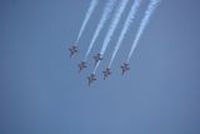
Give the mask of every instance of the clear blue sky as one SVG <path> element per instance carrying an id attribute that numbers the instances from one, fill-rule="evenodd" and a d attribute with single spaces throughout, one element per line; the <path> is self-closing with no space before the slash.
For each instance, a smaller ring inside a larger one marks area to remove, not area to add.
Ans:
<path id="1" fill-rule="evenodd" d="M 199 134 L 200 132 L 200 60 L 200 25 L 199 7 L 200 1 L 196 0 L 164 0 L 152 18 L 140 41 L 131 61 L 131 70 L 125 77 L 121 77 L 119 66 L 125 60 L 139 23 L 144 12 L 147 2 L 144 2 L 135 22 L 130 30 L 118 55 L 113 67 L 113 74 L 107 81 L 103 81 L 100 72 L 105 66 L 109 58 L 105 59 L 98 72 L 98 81 L 90 88 L 87 87 L 85 77 L 91 72 L 92 66 L 79 77 L 77 65 L 82 59 L 86 51 L 92 35 L 100 16 L 106 0 L 102 0 L 91 20 L 79 44 L 81 50 L 80 54 L 71 60 L 68 55 L 67 51 L 67 47 L 75 41 L 90 0 L 1 0 L 0 3 L 0 133 L 3 134 Z M 115 42 L 125 16 L 123 16 L 116 33 L 108 49 L 107 56 L 108 58 Z M 99 38 L 92 53 L 98 52 L 102 44 L 106 30 L 105 28 Z"/>

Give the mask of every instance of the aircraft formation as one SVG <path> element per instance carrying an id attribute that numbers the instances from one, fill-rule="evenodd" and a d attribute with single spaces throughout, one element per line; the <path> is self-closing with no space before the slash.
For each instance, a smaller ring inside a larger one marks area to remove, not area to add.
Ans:
<path id="1" fill-rule="evenodd" d="M 117 27 L 125 10 L 126 9 L 129 2 L 132 4 L 131 8 L 125 20 L 118 39 L 113 51 L 113 52 L 108 65 L 102 72 L 103 76 L 104 81 L 105 80 L 112 74 L 111 67 L 118 51 L 129 29 L 135 18 L 138 9 L 141 5 L 144 0 L 107 0 L 107 2 L 103 10 L 102 16 L 101 16 L 94 33 L 84 58 L 78 65 L 79 73 L 88 67 L 88 58 L 91 52 L 95 45 L 96 41 L 99 36 L 100 33 L 109 19 L 111 19 L 111 22 L 108 30 L 104 38 L 102 48 L 97 54 L 93 55 L 94 63 L 94 71 L 87 77 L 88 85 L 89 86 L 95 81 L 97 80 L 96 75 L 96 70 L 98 69 L 99 65 L 101 62 L 105 57 L 104 55 L 108 46 Z M 161 1 L 162 0 L 147 0 L 149 1 L 149 3 L 143 17 L 137 30 L 136 36 L 134 38 L 130 51 L 126 60 L 122 64 L 120 67 L 123 76 L 126 72 L 130 70 L 130 60 L 135 49 L 142 34 L 148 23 L 150 18 Z M 81 27 L 75 44 L 74 44 L 68 48 L 69 54 L 71 58 L 79 52 L 79 41 L 82 36 L 84 31 L 85 31 L 87 24 L 94 12 L 97 7 L 98 3 L 99 5 L 100 0 L 91 0 L 90 4 Z"/>

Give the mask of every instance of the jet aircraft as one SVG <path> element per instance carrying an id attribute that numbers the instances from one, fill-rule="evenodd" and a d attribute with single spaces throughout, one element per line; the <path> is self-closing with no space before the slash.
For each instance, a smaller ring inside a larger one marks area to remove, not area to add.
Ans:
<path id="1" fill-rule="evenodd" d="M 96 65 L 99 61 L 103 60 L 102 55 L 99 53 L 97 53 L 97 54 L 93 56 L 93 57 L 95 61 L 95 67 Z"/>
<path id="2" fill-rule="evenodd" d="M 103 72 L 104 77 L 104 81 L 110 74 L 111 76 L 111 72 L 110 68 L 107 67 Z"/>
<path id="3" fill-rule="evenodd" d="M 124 73 L 130 70 L 129 64 L 127 63 L 123 63 L 123 65 L 121 67 L 122 71 L 122 75 L 126 74 Z"/>
<path id="4" fill-rule="evenodd" d="M 74 45 L 73 45 L 68 49 L 70 53 L 70 58 L 72 58 L 74 54 L 78 52 L 78 46 Z"/>
<path id="5" fill-rule="evenodd" d="M 79 64 L 78 65 L 79 69 L 79 73 L 85 68 L 87 68 L 86 62 L 84 61 L 83 61 Z"/>
<path id="6" fill-rule="evenodd" d="M 95 74 L 91 74 L 91 75 L 87 77 L 88 82 L 88 86 L 90 86 L 93 82 L 97 80 Z"/>

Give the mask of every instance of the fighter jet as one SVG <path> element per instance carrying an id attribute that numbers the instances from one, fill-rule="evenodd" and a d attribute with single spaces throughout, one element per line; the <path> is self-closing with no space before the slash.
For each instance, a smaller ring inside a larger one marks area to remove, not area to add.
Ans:
<path id="1" fill-rule="evenodd" d="M 97 53 L 97 54 L 93 56 L 93 57 L 95 61 L 95 67 L 97 63 L 101 60 L 103 60 L 102 55 L 99 53 Z"/>
<path id="2" fill-rule="evenodd" d="M 122 75 L 124 75 L 126 71 L 130 70 L 129 64 L 125 63 L 123 63 L 123 65 L 121 67 L 122 71 Z"/>
<path id="3" fill-rule="evenodd" d="M 110 74 L 111 76 L 111 72 L 110 68 L 107 67 L 103 72 L 104 77 L 104 81 Z"/>
<path id="4" fill-rule="evenodd" d="M 87 77 L 88 81 L 88 85 L 89 87 L 92 83 L 93 82 L 97 80 L 95 74 L 91 74 L 91 75 Z"/>
<path id="5" fill-rule="evenodd" d="M 83 61 L 79 64 L 78 65 L 79 69 L 79 73 L 85 68 L 87 68 L 86 62 L 84 61 Z"/>
<path id="6" fill-rule="evenodd" d="M 73 45 L 68 49 L 70 53 L 70 58 L 72 58 L 74 54 L 78 52 L 78 46 L 74 45 Z"/>

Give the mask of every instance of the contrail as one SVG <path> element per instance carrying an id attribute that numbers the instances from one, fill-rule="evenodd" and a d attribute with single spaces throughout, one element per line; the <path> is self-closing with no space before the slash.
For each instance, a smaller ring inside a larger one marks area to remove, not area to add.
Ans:
<path id="1" fill-rule="evenodd" d="M 111 66 L 119 49 L 125 36 L 127 32 L 129 27 L 133 21 L 135 17 L 137 11 L 142 1 L 143 0 L 135 0 L 132 6 L 127 18 L 126 18 L 124 26 L 122 30 L 118 39 L 117 44 L 114 49 L 114 51 L 112 55 L 111 59 L 109 63 L 108 68 L 111 68 Z"/>
<path id="2" fill-rule="evenodd" d="M 91 2 L 87 12 L 84 20 L 80 30 L 77 38 L 76 43 L 78 43 L 82 35 L 87 23 L 88 23 L 89 20 L 94 10 L 98 3 L 98 0 L 91 0 Z"/>
<path id="3" fill-rule="evenodd" d="M 145 28 L 148 23 L 151 16 L 154 12 L 156 8 L 157 7 L 159 2 L 161 1 L 159 0 L 150 0 L 150 4 L 148 6 L 147 11 L 146 9 L 145 14 L 144 18 L 143 18 L 137 33 L 134 41 L 130 51 L 126 62 L 129 63 L 131 57 L 137 45 L 140 38 L 143 33 Z"/>
<path id="4" fill-rule="evenodd" d="M 110 25 L 109 30 L 106 35 L 104 40 L 102 48 L 100 52 L 101 55 L 103 56 L 109 43 L 116 28 L 121 18 L 122 13 L 124 12 L 125 8 L 128 3 L 129 0 L 121 0 L 121 1 L 117 10 L 112 21 Z M 100 63 L 100 60 L 96 65 L 94 70 L 94 74 L 95 73 Z"/>
<path id="5" fill-rule="evenodd" d="M 84 61 L 87 61 L 87 59 L 96 40 L 99 35 L 99 34 L 104 26 L 105 23 L 109 17 L 113 9 L 115 4 L 118 0 L 109 0 L 108 4 L 107 2 L 105 9 L 104 7 L 104 11 L 103 13 L 100 21 L 97 27 L 93 36 L 90 44 L 88 48 L 87 52 L 85 56 Z"/>

